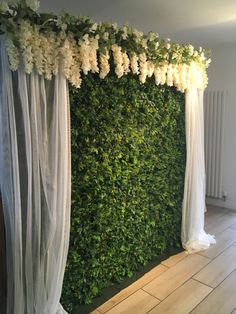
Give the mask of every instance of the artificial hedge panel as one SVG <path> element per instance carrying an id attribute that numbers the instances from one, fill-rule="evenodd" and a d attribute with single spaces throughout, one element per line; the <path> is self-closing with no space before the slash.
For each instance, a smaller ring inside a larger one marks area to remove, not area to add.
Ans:
<path id="1" fill-rule="evenodd" d="M 129 75 L 118 79 L 114 74 L 102 80 L 96 75 L 84 76 L 81 89 L 70 88 L 72 136 L 72 210 L 70 247 L 64 283 L 62 302 L 70 312 L 74 304 L 88 303 L 108 285 L 132 274 L 142 265 L 172 247 L 180 246 L 181 212 L 184 180 L 185 162 L 184 95 L 172 88 L 165 86 L 156 86 L 152 79 L 142 85 L 135 76 Z"/>

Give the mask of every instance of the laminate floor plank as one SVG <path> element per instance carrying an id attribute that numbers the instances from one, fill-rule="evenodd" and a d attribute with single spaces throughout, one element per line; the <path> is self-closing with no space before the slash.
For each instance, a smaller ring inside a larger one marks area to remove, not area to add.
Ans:
<path id="1" fill-rule="evenodd" d="M 209 287 L 194 280 L 190 279 L 183 285 L 177 289 L 171 294 L 163 301 L 152 310 L 148 313 L 151 314 L 187 314 L 197 306 L 213 289 Z"/>
<path id="2" fill-rule="evenodd" d="M 108 311 L 123 300 L 125 299 L 141 288 L 148 283 L 159 276 L 168 269 L 166 266 L 162 265 L 158 265 L 142 277 L 126 288 L 121 291 L 105 303 L 99 307 L 96 309 L 98 309 L 100 313 L 105 313 Z"/>
<path id="3" fill-rule="evenodd" d="M 160 303 L 160 301 L 154 297 L 142 290 L 139 290 L 133 294 L 107 312 L 105 313 L 112 314 L 143 314 L 148 312 L 149 311 L 158 304 Z"/>
<path id="4" fill-rule="evenodd" d="M 236 292 L 235 288 L 236 278 L 236 270 L 234 270 L 229 276 L 200 303 L 191 313 L 192 314 L 228 314 L 232 313 L 236 308 Z"/>
<path id="5" fill-rule="evenodd" d="M 222 253 L 217 257 L 210 263 L 199 272 L 193 278 L 199 281 L 204 284 L 205 284 L 214 288 L 220 284 L 236 267 L 236 248 L 235 246 L 231 246 Z"/>
<path id="6" fill-rule="evenodd" d="M 210 262 L 210 259 L 196 254 L 192 255 L 189 255 L 181 261 L 172 267 L 155 279 L 142 288 L 146 291 L 157 298 L 161 300 L 165 299 L 165 298 L 177 288 L 179 287 Z"/>

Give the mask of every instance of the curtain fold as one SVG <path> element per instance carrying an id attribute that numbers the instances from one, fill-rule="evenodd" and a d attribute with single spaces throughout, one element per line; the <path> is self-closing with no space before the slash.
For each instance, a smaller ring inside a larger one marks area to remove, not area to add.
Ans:
<path id="1" fill-rule="evenodd" d="M 45 314 L 66 313 L 59 304 L 68 249 L 70 224 L 70 191 L 71 180 L 69 102 L 67 81 L 63 74 L 59 72 L 50 82 L 35 72 L 27 75 L 22 67 L 14 73 L 10 71 L 3 37 L 0 41 L 0 187 L 2 194 L 6 232 L 7 254 L 8 291 L 7 304 L 7 314 Z"/>
<path id="2" fill-rule="evenodd" d="M 216 241 L 213 236 L 208 234 L 204 231 L 205 194 L 205 172 L 204 149 L 204 126 L 203 103 L 203 91 L 196 88 L 187 89 L 185 96 L 185 116 L 186 138 L 186 145 L 187 155 L 185 176 L 184 194 L 182 212 L 182 243 L 184 248 L 190 253 L 202 250 L 207 248 Z"/>

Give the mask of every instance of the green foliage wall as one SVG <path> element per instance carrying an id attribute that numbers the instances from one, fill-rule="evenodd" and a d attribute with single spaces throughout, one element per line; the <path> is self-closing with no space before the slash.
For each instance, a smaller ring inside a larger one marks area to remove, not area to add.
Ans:
<path id="1" fill-rule="evenodd" d="M 72 304 L 88 303 L 106 286 L 134 273 L 142 265 L 171 247 L 180 246 L 181 212 L 185 165 L 184 95 L 167 86 L 156 86 L 151 79 L 143 86 L 134 76 L 130 75 L 118 79 L 115 75 L 102 80 L 95 75 L 84 76 L 81 89 L 70 88 L 72 135 L 72 211 L 70 249 L 65 277 L 62 302 L 68 310 L 72 310 Z"/>

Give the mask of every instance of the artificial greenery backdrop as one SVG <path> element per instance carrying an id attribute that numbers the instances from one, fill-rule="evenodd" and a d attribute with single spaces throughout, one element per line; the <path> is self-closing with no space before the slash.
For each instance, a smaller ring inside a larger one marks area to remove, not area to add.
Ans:
<path id="1" fill-rule="evenodd" d="M 173 247 L 180 246 L 181 210 L 184 182 L 185 156 L 184 95 L 172 87 L 156 86 L 153 79 L 149 79 L 145 84 L 141 84 L 138 79 L 130 74 L 118 79 L 115 75 L 111 75 L 102 80 L 96 75 L 91 74 L 84 76 L 81 89 L 70 88 L 72 135 L 72 210 L 70 247 L 63 289 L 62 303 L 69 312 L 73 312 L 74 305 L 81 303 L 89 303 L 100 293 L 103 288 L 128 276 L 132 276 L 135 271 L 154 257 Z"/>

